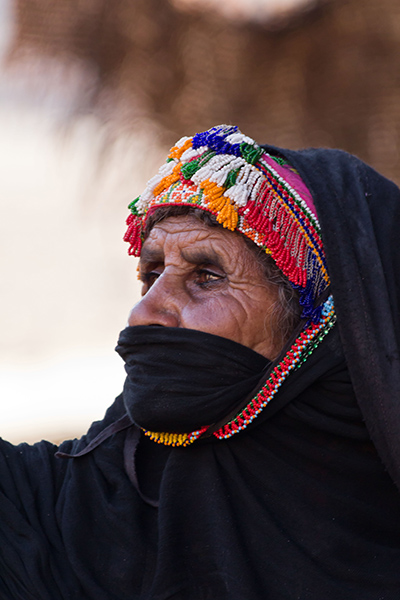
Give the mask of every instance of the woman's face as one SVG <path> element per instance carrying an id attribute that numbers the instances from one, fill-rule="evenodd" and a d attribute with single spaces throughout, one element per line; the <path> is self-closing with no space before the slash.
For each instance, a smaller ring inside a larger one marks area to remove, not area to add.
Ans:
<path id="1" fill-rule="evenodd" d="M 155 225 L 143 245 L 140 261 L 140 278 L 143 283 L 142 298 L 132 309 L 128 321 L 129 325 L 157 325 L 189 328 L 224 337 L 246 346 L 270 359 L 275 358 L 281 349 L 274 341 L 273 307 L 277 300 L 277 287 L 268 283 L 256 258 L 240 236 L 220 227 L 210 228 L 192 216 L 169 217 Z"/>

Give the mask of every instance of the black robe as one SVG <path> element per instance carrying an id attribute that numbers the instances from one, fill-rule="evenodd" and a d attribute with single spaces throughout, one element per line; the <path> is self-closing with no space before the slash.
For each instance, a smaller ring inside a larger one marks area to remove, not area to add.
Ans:
<path id="1" fill-rule="evenodd" d="M 61 444 L 62 452 L 77 454 L 109 427 L 92 451 L 74 459 L 55 458 L 57 447 L 44 441 L 32 446 L 0 443 L 0 598 L 24 600 L 217 600 L 398 600 L 400 596 L 400 495 L 400 440 L 399 298 L 400 256 L 397 239 L 400 226 L 400 193 L 397 187 L 352 156 L 331 150 L 278 151 L 297 168 L 313 195 L 322 229 L 339 323 L 301 368 L 289 377 L 271 403 L 248 429 L 226 441 L 203 439 L 186 448 L 168 448 L 140 438 L 135 426 L 125 427 L 123 398 L 119 396 L 102 421 L 94 423 L 85 437 Z M 136 446 L 136 481 L 130 464 Z"/>

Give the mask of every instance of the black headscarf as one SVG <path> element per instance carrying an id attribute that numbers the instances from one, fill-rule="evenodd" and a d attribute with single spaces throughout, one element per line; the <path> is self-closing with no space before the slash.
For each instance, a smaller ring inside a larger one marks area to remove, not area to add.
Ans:
<path id="1" fill-rule="evenodd" d="M 398 187 L 353 156 L 340 151 L 311 149 L 300 152 L 285 151 L 284 154 L 292 165 L 296 167 L 313 196 L 321 224 L 338 320 L 340 335 L 354 390 L 370 434 L 396 484 L 400 487 L 400 414 L 398 402 L 400 391 L 400 251 L 398 234 L 400 221 L 400 195 Z"/>
<path id="2" fill-rule="evenodd" d="M 339 322 L 306 362 L 285 381 L 275 398 L 246 430 L 225 441 L 207 438 L 187 447 L 163 447 L 144 437 L 127 416 L 123 397 L 119 397 L 101 422 L 94 423 L 85 437 L 62 444 L 60 452 L 81 456 L 68 460 L 53 457 L 58 448 L 43 442 L 32 447 L 0 445 L 0 598 L 27 600 L 83 599 L 88 600 L 318 600 L 399 600 L 400 591 L 400 498 L 394 482 L 400 484 L 399 423 L 399 318 L 398 285 L 400 270 L 397 231 L 400 225 L 400 193 L 396 186 L 356 159 L 340 151 L 314 150 L 295 152 L 267 148 L 287 158 L 311 189 L 320 220 Z"/>

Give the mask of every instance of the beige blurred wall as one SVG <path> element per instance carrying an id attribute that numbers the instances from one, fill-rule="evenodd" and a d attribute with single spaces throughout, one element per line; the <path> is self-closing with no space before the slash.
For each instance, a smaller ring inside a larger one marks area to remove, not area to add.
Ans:
<path id="1" fill-rule="evenodd" d="M 122 388 L 124 377 L 123 363 L 113 350 L 120 330 L 125 326 L 127 315 L 139 293 L 136 271 L 136 259 L 127 256 L 127 244 L 122 241 L 128 203 L 142 188 L 155 169 L 160 150 L 152 140 L 139 135 L 108 143 L 104 132 L 93 118 L 87 117 L 68 125 L 60 107 L 32 102 L 22 91 L 3 81 L 0 91 L 0 333 L 0 410 L 1 436 L 14 442 L 34 441 L 42 437 L 56 441 L 66 437 L 82 435 L 92 421 L 101 418 L 105 410 Z"/>

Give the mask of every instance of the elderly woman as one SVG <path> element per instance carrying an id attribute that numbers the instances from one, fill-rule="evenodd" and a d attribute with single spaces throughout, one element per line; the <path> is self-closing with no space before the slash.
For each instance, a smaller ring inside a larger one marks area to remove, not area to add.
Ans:
<path id="1" fill-rule="evenodd" d="M 260 146 L 231 126 L 221 126 L 179 141 L 156 177 L 132 204 L 126 236 L 131 254 L 139 256 L 143 298 L 133 309 L 116 348 L 126 363 L 127 377 L 124 389 L 101 422 L 94 423 L 83 439 L 64 442 L 59 449 L 44 441 L 32 447 L 1 444 L 0 598 L 27 600 L 227 600 L 398 600 L 400 596 L 400 476 L 399 261 L 400 192 L 396 186 L 353 157 L 339 151 L 311 150 L 296 152 Z"/>

